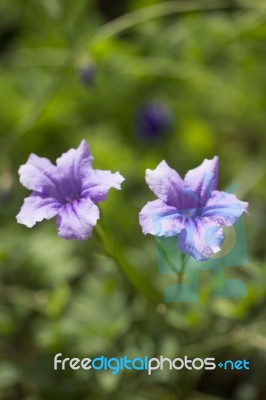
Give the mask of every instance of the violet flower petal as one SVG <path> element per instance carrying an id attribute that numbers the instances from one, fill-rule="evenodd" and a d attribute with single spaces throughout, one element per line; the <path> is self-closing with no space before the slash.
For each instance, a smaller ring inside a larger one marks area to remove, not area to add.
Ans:
<path id="1" fill-rule="evenodd" d="M 47 197 L 42 197 L 38 192 L 33 192 L 30 196 L 24 199 L 24 202 L 20 210 L 20 211 L 16 217 L 18 223 L 26 225 L 29 228 L 33 227 L 36 223 L 41 221 L 44 219 L 50 219 L 56 215 L 57 215 L 59 210 L 62 206 L 58 201 L 53 198 Z"/>
<path id="2" fill-rule="evenodd" d="M 178 236 L 178 240 L 177 247 L 180 251 L 186 254 L 193 256 L 197 261 L 201 261 L 208 260 L 210 256 L 220 251 L 220 247 L 223 243 L 224 237 L 223 231 L 219 224 L 210 218 L 205 218 L 199 217 L 194 219 L 187 219 L 185 223 L 185 227 L 182 231 Z"/>
<path id="3" fill-rule="evenodd" d="M 73 202 L 65 204 L 60 210 L 57 217 L 56 225 L 58 230 L 58 234 L 65 239 L 85 240 L 91 236 L 92 230 L 96 223 L 99 218 L 99 210 L 97 206 L 89 199 L 82 199 L 78 200 L 74 200 Z"/>
<path id="4" fill-rule="evenodd" d="M 230 226 L 234 224 L 241 215 L 245 212 L 247 213 L 248 203 L 240 201 L 234 194 L 227 193 L 222 191 L 213 191 L 211 197 L 206 204 L 202 212 L 202 217 L 210 217 L 216 221 L 220 224 L 224 226 Z"/>
<path id="5" fill-rule="evenodd" d="M 189 170 L 185 176 L 184 181 L 186 190 L 193 192 L 198 201 L 198 206 L 204 206 L 209 198 L 211 194 L 211 192 L 217 188 L 218 180 L 218 159 L 217 155 L 212 160 L 205 159 L 201 165 L 193 169 Z"/>
<path id="6" fill-rule="evenodd" d="M 56 167 L 46 158 L 31 154 L 28 159 L 26 163 L 20 167 L 18 172 L 20 177 L 20 181 L 23 186 L 30 190 L 42 192 L 50 192 L 56 189 L 56 184 L 55 180 L 56 172 Z"/>
<path id="7" fill-rule="evenodd" d="M 95 170 L 91 169 L 87 177 L 83 180 L 82 185 L 82 194 L 81 192 L 82 197 L 88 197 L 94 202 L 105 201 L 109 190 L 113 188 L 121 190 L 121 184 L 125 179 L 119 172 L 113 173 L 107 170 Z"/>
<path id="8" fill-rule="evenodd" d="M 58 190 L 63 198 L 69 202 L 73 201 L 72 200 L 80 198 L 82 187 L 82 179 L 86 177 L 91 169 L 92 169 L 91 164 L 93 158 L 90 153 L 88 145 L 84 139 L 82 141 L 77 149 L 71 149 L 61 155 L 56 161 L 56 165 L 57 173 L 59 176 L 58 186 Z"/>
<path id="9" fill-rule="evenodd" d="M 157 236 L 176 236 L 184 227 L 184 218 L 180 215 L 175 207 L 166 204 L 161 200 L 160 199 L 149 202 L 144 206 L 139 215 L 139 221 L 142 228 L 142 232 L 145 234 L 151 234 Z"/>
<path id="10" fill-rule="evenodd" d="M 57 169 L 61 173 L 61 177 L 66 176 L 74 180 L 79 180 L 86 175 L 88 171 L 91 167 L 91 165 L 93 158 L 90 152 L 89 147 L 86 141 L 82 140 L 78 148 L 76 149 L 71 149 L 61 155 L 56 161 Z"/>
<path id="11" fill-rule="evenodd" d="M 154 170 L 148 169 L 146 171 L 146 181 L 149 187 L 158 198 L 162 200 L 166 203 L 177 208 L 182 206 L 182 198 L 183 180 L 175 170 L 169 167 L 167 163 L 163 160 Z"/>

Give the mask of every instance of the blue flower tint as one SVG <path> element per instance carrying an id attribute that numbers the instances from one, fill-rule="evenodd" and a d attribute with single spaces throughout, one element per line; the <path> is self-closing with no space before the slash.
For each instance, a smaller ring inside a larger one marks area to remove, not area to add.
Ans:
<path id="1" fill-rule="evenodd" d="M 162 161 L 155 170 L 146 169 L 146 181 L 149 187 L 159 199 L 147 203 L 141 211 L 139 215 L 139 221 L 144 234 L 149 234 L 168 237 L 173 236 L 177 237 L 177 248 L 183 253 L 192 256 L 198 261 L 208 260 L 212 255 L 220 251 L 224 238 L 222 227 L 233 225 L 248 208 L 248 203 L 238 200 L 235 195 L 217 190 L 218 178 L 218 157 L 216 156 L 210 160 L 205 159 L 201 165 L 188 171 L 183 180 L 175 170 L 169 167 L 165 161 Z"/>
<path id="2" fill-rule="evenodd" d="M 121 184 L 124 180 L 119 172 L 113 173 L 107 170 L 101 170 L 93 169 L 91 164 L 93 159 L 90 153 L 87 143 L 83 140 L 77 149 L 71 149 L 56 160 L 56 165 L 52 164 L 48 159 L 31 154 L 26 164 L 22 165 L 19 170 L 20 183 L 28 189 L 33 191 L 30 196 L 25 199 L 17 218 L 17 222 L 25 225 L 30 228 L 43 219 L 50 219 L 56 216 L 56 224 L 59 236 L 65 239 L 85 240 L 91 236 L 92 230 L 99 218 L 99 210 L 96 203 L 106 200 L 107 194 L 111 188 L 121 189 Z"/>
<path id="3" fill-rule="evenodd" d="M 170 113 L 166 105 L 158 101 L 150 101 L 140 107 L 137 113 L 135 123 L 135 131 L 138 137 L 139 137 L 144 141 L 150 142 L 158 139 L 169 131 L 172 123 Z"/>
<path id="4" fill-rule="evenodd" d="M 89 64 L 87 65 L 83 65 L 83 66 L 79 68 L 79 75 L 80 79 L 85 85 L 89 87 L 93 84 L 95 76 L 95 68 L 93 65 Z"/>

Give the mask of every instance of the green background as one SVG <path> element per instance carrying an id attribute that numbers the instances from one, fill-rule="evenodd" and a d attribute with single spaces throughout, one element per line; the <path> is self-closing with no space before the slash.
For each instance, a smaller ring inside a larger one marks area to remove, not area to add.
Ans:
<path id="1" fill-rule="evenodd" d="M 113 1 L 74 0 L 0 0 L 0 352 L 0 400 L 113 399 L 120 400 L 222 400 L 262 400 L 266 399 L 265 370 L 266 366 L 265 237 L 266 72 L 266 7 L 264 1 L 176 1 L 168 2 L 149 0 Z M 228 269 L 228 276 L 240 278 L 247 286 L 247 295 L 242 299 L 213 298 L 211 271 L 201 272 L 199 301 L 194 303 L 163 303 L 162 294 L 167 286 L 176 282 L 176 275 L 162 276 L 158 271 L 154 238 L 143 236 L 138 223 L 138 213 L 146 202 L 155 198 L 146 185 L 144 177 L 146 168 L 154 168 L 163 158 L 182 175 L 216 153 L 220 159 L 220 190 L 236 182 L 238 198 L 249 203 L 250 216 L 244 217 L 249 255 L 248 265 Z M 101 205 L 102 219 L 110 233 L 100 242 L 95 232 L 87 242 L 65 241 L 57 236 L 55 221 L 43 221 L 30 230 L 16 223 L 15 217 L 29 192 L 20 185 L 17 171 L 32 152 L 53 160 L 72 147 L 77 147 L 83 138 L 89 143 L 94 159 L 94 168 L 118 171 L 126 178 L 121 192 L 111 190 L 106 202 Z M 110 372 L 72 371 L 54 372 L 52 359 L 57 352 L 69 357 L 125 356 L 134 357 L 163 355 L 172 358 L 187 355 L 194 357 L 214 357 L 218 360 L 245 358 L 251 362 L 251 371 L 157 371 L 150 377 L 139 371 L 125 371 L 113 377 Z M 144 141 L 133 132 L 137 110 L 146 102 L 155 100 L 164 103 L 171 115 L 172 127 L 157 140 Z M 92 82 L 82 81 L 80 71 L 84 67 L 94 68 Z M 130 267 L 131 279 L 127 276 Z"/>

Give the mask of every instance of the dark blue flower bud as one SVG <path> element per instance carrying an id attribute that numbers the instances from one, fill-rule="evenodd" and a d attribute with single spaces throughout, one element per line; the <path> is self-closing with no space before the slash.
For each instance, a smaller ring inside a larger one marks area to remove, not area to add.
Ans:
<path id="1" fill-rule="evenodd" d="M 135 125 L 135 131 L 138 136 L 145 141 L 150 141 L 158 139 L 163 135 L 169 131 L 171 127 L 171 116 L 169 110 L 165 104 L 161 102 L 157 101 L 151 101 L 142 105 L 139 109 L 136 116 Z"/>
<path id="2" fill-rule="evenodd" d="M 95 68 L 93 65 L 89 64 L 85 65 L 83 65 L 83 66 L 79 68 L 79 73 L 80 79 L 86 86 L 90 86 L 93 84 L 95 76 Z"/>

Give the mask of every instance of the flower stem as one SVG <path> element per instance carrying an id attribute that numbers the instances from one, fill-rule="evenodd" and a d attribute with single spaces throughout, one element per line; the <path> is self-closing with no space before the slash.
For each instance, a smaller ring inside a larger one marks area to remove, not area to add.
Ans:
<path id="1" fill-rule="evenodd" d="M 91 43 L 108 39 L 136 25 L 150 20 L 156 18 L 174 14 L 190 12 L 190 11 L 211 10 L 227 8 L 231 8 L 233 3 L 228 0 L 218 0 L 215 2 L 212 0 L 204 0 L 200 3 L 195 1 L 183 1 L 185 2 L 168 1 L 164 3 L 160 3 L 142 8 L 124 15 L 106 24 L 100 28 L 92 39 Z M 252 8 L 251 3 L 245 4 L 241 2 L 238 6 L 245 8 Z"/>
<path id="2" fill-rule="evenodd" d="M 181 262 L 180 269 L 178 273 L 178 282 L 180 285 L 183 281 L 183 278 L 186 266 L 186 255 L 182 253 L 181 252 L 181 256 L 180 258 Z"/>
<path id="3" fill-rule="evenodd" d="M 180 255 L 180 267 L 178 272 L 177 270 L 177 284 L 176 289 L 177 287 L 176 294 L 176 298 L 179 299 L 180 299 L 182 292 L 183 286 L 182 286 L 184 274 L 186 266 L 186 255 L 182 253 Z"/>
<path id="4" fill-rule="evenodd" d="M 155 288 L 148 279 L 139 274 L 135 267 L 130 264 L 127 260 L 121 249 L 121 247 L 117 246 L 111 238 L 106 229 L 102 224 L 98 223 L 95 228 L 95 232 L 105 251 L 106 255 L 113 259 L 120 268 L 127 280 L 133 288 L 145 296 L 149 300 L 154 303 L 157 304 L 161 303 L 163 300 L 162 294 Z"/>

